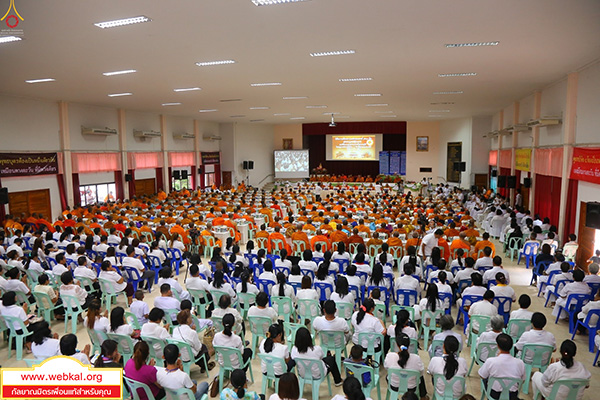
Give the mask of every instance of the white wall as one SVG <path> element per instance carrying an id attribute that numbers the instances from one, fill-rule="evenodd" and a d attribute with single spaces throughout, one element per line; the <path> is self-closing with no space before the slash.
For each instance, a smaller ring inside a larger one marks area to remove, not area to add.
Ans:
<path id="1" fill-rule="evenodd" d="M 236 161 L 235 149 L 236 145 L 234 123 L 223 123 L 219 125 L 219 133 L 222 139 L 220 144 L 221 148 L 221 171 L 231 171 L 233 172 L 236 167 L 235 165 Z"/>
<path id="2" fill-rule="evenodd" d="M 68 108 L 71 148 L 74 151 L 119 151 L 119 139 L 117 135 L 112 136 L 94 135 L 83 135 L 81 132 L 81 125 L 90 128 L 103 128 L 118 129 L 118 117 L 117 110 L 113 108 L 109 108 L 71 103 Z"/>
<path id="3" fill-rule="evenodd" d="M 563 116 L 565 109 L 566 103 L 567 83 L 566 78 L 549 87 L 542 91 L 541 98 L 541 117 L 550 116 Z M 539 144 L 540 146 L 559 145 L 563 143 L 564 124 L 554 126 L 544 127 L 540 127 L 540 139 Z"/>
<path id="4" fill-rule="evenodd" d="M 96 173 L 85 173 L 79 174 L 79 182 L 81 186 L 85 185 L 96 184 L 107 183 L 111 183 L 115 181 L 115 177 L 114 172 L 100 172 Z"/>
<path id="5" fill-rule="evenodd" d="M 50 189 L 50 196 L 52 215 L 53 220 L 57 218 L 62 212 L 61 208 L 60 199 L 58 188 L 58 184 L 56 175 L 46 175 L 48 176 L 26 177 L 2 178 L 2 186 L 7 188 L 9 193 L 45 189 Z M 51 216 L 46 216 L 47 219 Z"/>
<path id="6" fill-rule="evenodd" d="M 152 168 L 153 169 L 139 169 L 135 170 L 135 174 L 134 179 L 136 180 L 149 179 L 156 178 L 156 169 Z"/>
<path id="7" fill-rule="evenodd" d="M 447 177 L 447 144 L 451 142 L 462 142 L 461 161 L 466 162 L 466 171 L 461 173 L 461 186 L 470 186 L 471 180 L 470 176 L 472 167 L 471 164 L 471 138 L 472 120 L 469 118 L 456 119 L 441 121 L 440 126 L 439 152 L 438 155 L 438 175 L 446 179 Z"/>
<path id="8" fill-rule="evenodd" d="M 263 181 L 264 178 L 271 174 L 274 174 L 274 129 L 272 125 L 234 123 L 235 154 L 234 165 L 232 180 L 234 184 L 242 181 L 248 175 L 249 178 L 248 183 L 253 186 L 262 186 L 267 183 L 274 181 L 272 176 Z M 254 169 L 247 172 L 243 170 L 242 163 L 245 159 L 254 161 Z"/>
<path id="9" fill-rule="evenodd" d="M 514 117 L 514 104 L 510 104 L 510 105 L 504 108 L 503 119 L 503 127 L 505 128 L 509 126 L 513 125 Z"/>
<path id="10" fill-rule="evenodd" d="M 167 148 L 171 151 L 185 151 L 189 152 L 194 150 L 194 139 L 174 139 L 173 134 L 175 133 L 180 134 L 182 133 L 193 134 L 193 120 L 189 118 L 173 117 L 166 117 L 166 132 L 163 132 L 163 135 L 166 135 L 167 143 Z"/>
<path id="11" fill-rule="evenodd" d="M 579 76 L 578 85 L 577 116 L 576 137 L 576 141 L 580 143 L 600 143 L 600 62 L 599 62 L 580 72 Z"/>
<path id="12" fill-rule="evenodd" d="M 160 116 L 156 114 L 147 113 L 135 111 L 126 111 L 126 124 L 127 146 L 127 151 L 161 151 L 161 138 L 157 137 L 153 138 L 138 138 L 133 136 L 133 130 L 147 130 L 160 131 Z M 163 135 L 167 133 L 162 132 Z"/>
<path id="13" fill-rule="evenodd" d="M 205 136 L 219 136 L 220 130 L 219 123 L 213 122 L 199 122 L 200 149 L 200 151 L 210 152 L 213 151 L 218 151 L 221 149 L 221 145 L 223 141 L 211 141 L 202 139 Z"/>
<path id="14" fill-rule="evenodd" d="M 445 180 L 445 170 L 439 171 L 439 164 L 436 159 L 441 151 L 446 152 L 446 148 L 441 149 L 439 144 L 440 132 L 440 121 L 407 121 L 406 148 L 406 180 L 418 182 L 425 177 L 432 178 L 433 183 L 438 183 L 438 176 L 442 175 Z M 416 152 L 416 140 L 417 136 L 429 136 L 429 152 Z M 421 167 L 432 167 L 432 173 L 423 173 L 419 171 Z"/>
<path id="15" fill-rule="evenodd" d="M 534 117 L 535 98 L 533 94 L 532 94 L 519 101 L 519 123 L 526 123 Z"/>
<path id="16" fill-rule="evenodd" d="M 471 167 L 472 181 L 474 184 L 474 174 L 487 174 L 489 170 L 489 161 L 490 141 L 482 136 L 491 131 L 492 117 L 488 116 L 486 117 L 475 117 L 472 119 L 471 140 L 471 161 L 470 163 Z"/>

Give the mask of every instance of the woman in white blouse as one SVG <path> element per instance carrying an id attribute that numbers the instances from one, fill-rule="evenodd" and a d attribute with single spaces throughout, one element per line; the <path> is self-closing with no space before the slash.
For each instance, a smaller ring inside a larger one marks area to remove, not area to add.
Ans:
<path id="1" fill-rule="evenodd" d="M 311 299 L 318 300 L 319 298 L 318 292 L 312 288 L 312 281 L 310 276 L 306 275 L 302 277 L 301 289 L 297 291 L 296 296 L 296 300 L 305 299 Z"/>
<path id="2" fill-rule="evenodd" d="M 182 254 L 186 251 L 185 243 L 184 245 L 183 240 L 182 242 L 178 233 L 174 233 L 176 234 L 173 234 L 172 239 L 170 243 L 170 248 L 172 248 L 180 250 Z"/>
<path id="3" fill-rule="evenodd" d="M 110 316 L 110 333 L 112 333 L 129 336 L 133 339 L 133 344 L 137 343 L 137 339 L 139 336 L 139 332 L 135 332 L 132 326 L 127 323 L 125 316 L 125 311 L 123 307 L 117 306 L 111 311 Z M 124 352 L 129 352 L 130 350 L 126 344 L 123 344 L 123 348 Z"/>
<path id="4" fill-rule="evenodd" d="M 276 324 L 272 324 L 266 333 L 266 339 L 262 340 L 259 346 L 259 353 L 266 354 L 284 359 L 287 365 L 281 365 L 281 363 L 274 363 L 273 366 L 274 372 L 276 377 L 279 377 L 293 368 L 294 364 L 290 364 L 290 353 L 287 345 L 283 344 L 283 330 L 282 325 Z M 261 366 L 263 375 L 267 373 L 267 366 L 265 362 L 261 360 Z"/>
<path id="5" fill-rule="evenodd" d="M 189 344 L 194 354 L 190 357 L 187 351 L 181 349 L 181 358 L 183 362 L 188 362 L 192 359 L 200 368 L 201 373 L 205 373 L 205 361 L 208 365 L 208 369 L 210 370 L 215 366 L 214 362 L 208 362 L 210 358 L 207 347 L 201 343 L 198 334 L 193 325 L 190 310 L 183 310 L 178 313 L 177 318 L 178 325 L 174 327 L 172 335 L 174 339 L 177 339 Z"/>
<path id="6" fill-rule="evenodd" d="M 386 329 L 382 321 L 373 315 L 375 304 L 372 298 L 366 298 L 358 311 L 354 313 L 351 320 L 354 328 L 354 333 L 352 339 L 353 343 L 356 344 L 361 345 L 366 352 L 368 344 L 364 339 L 359 344 L 359 333 L 379 333 L 385 336 L 386 332 Z M 382 344 L 377 340 L 375 344 L 375 352 L 380 351 Z"/>
<path id="7" fill-rule="evenodd" d="M 424 365 L 419 355 L 415 354 L 409 352 L 410 340 L 406 334 L 401 333 L 395 337 L 396 343 L 399 349 L 398 353 L 392 352 L 388 353 L 383 364 L 385 369 L 395 368 L 411 370 L 415 370 L 423 373 L 424 369 Z M 428 399 L 426 390 L 426 386 L 423 377 L 421 376 L 418 383 L 416 377 L 409 377 L 407 384 L 408 392 L 416 392 L 417 384 L 419 385 L 419 388 L 421 399 Z M 388 382 L 392 390 L 397 391 L 399 388 L 399 376 L 388 373 Z"/>
<path id="8" fill-rule="evenodd" d="M 35 359 L 44 359 L 59 355 L 60 355 L 60 347 L 57 333 L 52 333 L 47 321 L 41 321 L 38 326 L 38 329 L 33 332 L 31 350 Z"/>
<path id="9" fill-rule="evenodd" d="M 309 330 L 305 327 L 302 327 L 297 330 L 293 348 L 291 352 L 291 358 L 294 360 L 298 358 L 321 360 L 323 367 L 328 374 L 330 371 L 334 379 L 335 386 L 341 386 L 343 381 L 342 380 L 339 369 L 334 356 L 327 356 L 320 346 L 314 345 L 312 337 Z M 312 373 L 313 378 L 323 378 L 320 374 L 320 370 L 317 365 L 313 365 L 312 370 L 309 372 L 298 366 L 298 373 L 303 376 Z"/>
<path id="10" fill-rule="evenodd" d="M 344 276 L 340 275 L 337 280 L 334 293 L 332 293 L 330 299 L 337 303 L 343 302 L 346 303 L 354 304 L 355 300 L 354 293 L 349 291 L 349 286 L 347 278 Z"/>
<path id="11" fill-rule="evenodd" d="M 239 349 L 242 353 L 243 363 L 246 364 L 246 361 L 252 358 L 252 350 L 248 348 L 244 348 L 242 340 L 238 335 L 234 334 L 232 330 L 235 323 L 235 319 L 232 313 L 228 313 L 223 316 L 222 324 L 224 328 L 222 332 L 216 333 L 213 339 L 213 346 L 231 347 Z M 237 357 L 231 357 L 231 365 L 235 368 L 242 368 Z M 221 355 L 218 355 L 217 360 L 222 367 L 223 365 L 223 360 Z"/>
<path id="12" fill-rule="evenodd" d="M 447 336 L 444 340 L 443 350 L 444 355 L 440 357 L 433 357 L 430 361 L 427 372 L 432 375 L 443 375 L 446 381 L 449 381 L 456 376 L 466 377 L 467 371 L 467 363 L 464 358 L 458 358 L 457 356 L 459 349 L 459 340 L 454 336 Z M 438 396 L 443 397 L 444 393 L 445 383 L 439 380 L 434 380 L 434 387 Z M 453 392 L 454 398 L 459 398 L 464 394 L 462 385 L 457 381 L 453 386 Z"/>
<path id="13" fill-rule="evenodd" d="M 100 300 L 94 299 L 90 301 L 88 308 L 87 314 L 83 321 L 84 325 L 87 329 L 108 333 L 109 331 L 110 323 L 107 317 L 108 312 L 106 311 L 102 313 Z"/>

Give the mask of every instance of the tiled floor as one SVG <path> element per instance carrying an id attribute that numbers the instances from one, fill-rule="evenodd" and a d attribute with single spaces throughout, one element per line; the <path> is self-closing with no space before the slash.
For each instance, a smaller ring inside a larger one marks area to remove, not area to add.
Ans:
<path id="1" fill-rule="evenodd" d="M 558 346 L 564 340 L 570 337 L 567 324 L 563 321 L 555 325 L 552 317 L 550 308 L 543 309 L 543 299 L 537 297 L 537 289 L 529 286 L 531 272 L 522 265 L 518 266 L 505 257 L 505 267 L 509 272 L 512 285 L 518 296 L 524 293 L 529 294 L 533 300 L 531 310 L 544 312 L 548 317 L 547 329 L 555 335 Z M 578 349 L 576 359 L 582 362 L 592 373 L 590 388 L 585 391 L 584 399 L 596 399 L 600 396 L 593 393 L 600 393 L 600 368 L 592 366 L 594 354 L 588 352 L 588 336 L 577 335 L 575 339 Z M 475 366 L 471 374 L 467 379 L 467 392 L 479 398 L 481 394 L 480 387 L 480 380 L 477 374 L 477 366 Z M 12 359 L 7 360 L 7 343 L 2 343 L 0 347 L 0 358 L 2 367 L 11 367 L 26 366 L 24 361 L 17 362 L 13 353 Z M 252 364 L 255 378 L 255 382 L 249 386 L 251 390 L 260 391 L 261 383 L 260 362 L 256 356 Z M 79 325 L 78 336 L 81 348 L 90 341 L 83 327 Z M 199 369 L 194 365 L 191 375 L 193 379 L 200 381 L 206 380 L 205 376 L 200 374 Z M 52 325 L 54 331 L 62 335 L 64 331 L 64 323 L 55 321 Z M 329 399 L 333 396 L 328 395 L 325 383 L 321 388 L 320 399 Z M 152 294 L 146 296 L 147 303 L 152 304 L 154 297 L 158 295 L 158 291 L 155 287 Z M 425 365 L 430 361 L 427 352 L 420 350 L 420 355 Z M 382 397 L 385 397 L 387 386 L 386 380 L 382 377 L 381 381 Z M 312 398 L 311 389 L 307 384 L 303 397 L 308 399 Z M 470 364 L 469 348 L 465 348 L 461 354 Z M 430 378 L 426 377 L 427 389 L 431 396 L 433 390 Z M 210 380 L 218 374 L 218 367 L 211 371 Z M 337 388 L 332 385 L 333 394 L 342 393 L 341 388 Z M 531 390 L 529 395 L 521 394 L 521 399 L 532 399 Z M 185 271 L 179 276 L 179 282 L 183 283 Z M 462 326 L 456 326 L 455 330 L 462 333 Z M 273 393 L 271 389 L 267 389 L 267 398 Z M 456 316 L 456 308 L 453 308 L 453 315 Z M 385 371 L 382 367 L 381 374 L 385 376 Z M 246 339 L 250 340 L 250 335 L 248 331 Z M 376 391 L 372 391 L 372 396 L 376 396 Z M 498 243 L 496 248 L 501 248 Z M 118 301 L 123 301 L 121 296 Z"/>

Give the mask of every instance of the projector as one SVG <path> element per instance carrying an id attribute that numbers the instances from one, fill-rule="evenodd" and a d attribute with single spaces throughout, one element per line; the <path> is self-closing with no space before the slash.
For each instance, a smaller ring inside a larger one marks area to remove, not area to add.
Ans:
<path id="1" fill-rule="evenodd" d="M 330 122 L 329 127 L 335 127 L 337 126 L 334 120 L 334 115 L 332 112 L 331 117 L 331 124 Z"/>

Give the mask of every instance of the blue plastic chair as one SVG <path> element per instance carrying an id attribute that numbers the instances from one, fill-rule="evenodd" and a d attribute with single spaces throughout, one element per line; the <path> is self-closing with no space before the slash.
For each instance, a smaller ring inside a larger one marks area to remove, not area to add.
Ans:
<path id="1" fill-rule="evenodd" d="M 334 291 L 334 289 L 333 284 L 324 282 L 315 282 L 313 283 L 313 287 L 319 294 L 319 301 L 323 302 L 329 299 Z"/>
<path id="2" fill-rule="evenodd" d="M 539 288 L 537 296 L 540 297 L 545 287 L 549 286 L 554 276 L 559 274 L 563 272 L 560 270 L 553 270 L 555 271 L 551 271 L 546 282 L 544 282 L 538 281 L 538 284 Z"/>
<path id="3" fill-rule="evenodd" d="M 563 310 L 567 312 L 569 316 L 569 333 L 573 333 L 575 329 L 575 321 L 577 321 L 577 315 L 581 310 L 586 303 L 590 300 L 589 294 L 578 294 L 574 293 L 569 295 L 566 301 L 565 306 L 559 306 L 558 313 L 555 323 L 557 323 L 560 318 L 561 312 Z"/>
<path id="4" fill-rule="evenodd" d="M 504 317 L 504 322 L 506 326 L 510 317 L 510 313 L 512 305 L 512 298 L 503 296 L 495 296 L 492 302 L 498 309 L 498 314 Z"/>
<path id="5" fill-rule="evenodd" d="M 256 285 L 260 291 L 262 291 L 270 295 L 271 291 L 271 288 L 277 283 L 275 282 L 270 280 L 264 279 L 256 279 L 255 281 Z"/>
<path id="6" fill-rule="evenodd" d="M 349 285 L 349 291 L 353 293 L 355 297 L 355 302 L 357 303 L 361 303 L 364 299 L 364 286 L 360 286 L 360 287 L 353 285 Z"/>
<path id="7" fill-rule="evenodd" d="M 156 284 L 158 281 L 159 276 L 159 272 L 162 267 L 160 260 L 157 256 L 149 255 L 147 255 L 146 258 L 147 260 L 145 264 L 146 268 L 150 269 L 154 271 L 155 271 L 155 276 L 154 283 Z"/>
<path id="8" fill-rule="evenodd" d="M 463 333 L 466 334 L 467 327 L 469 324 L 469 317 L 468 310 L 465 309 L 466 306 L 469 306 L 478 301 L 483 300 L 483 296 L 473 295 L 464 295 L 462 298 L 462 305 L 457 314 L 457 318 L 456 323 L 458 323 L 461 314 L 462 312 L 464 326 Z"/>
<path id="9" fill-rule="evenodd" d="M 170 254 L 170 259 L 171 269 L 175 269 L 176 275 L 179 275 L 179 272 L 181 264 L 183 260 L 183 255 L 180 249 L 170 248 L 168 250 Z M 174 266 L 175 268 L 172 267 Z"/>
<path id="10" fill-rule="evenodd" d="M 537 281 L 537 278 L 543 274 L 543 273 L 549 266 L 552 262 L 550 261 L 538 261 L 540 262 L 536 262 L 535 266 L 532 270 L 532 278 L 530 284 L 530 285 L 534 283 L 534 281 Z"/>
<path id="11" fill-rule="evenodd" d="M 368 286 L 366 290 L 366 295 L 369 296 L 374 289 L 379 289 L 381 294 L 385 296 L 386 297 L 382 300 L 385 302 L 386 308 L 387 309 L 389 309 L 390 298 L 391 296 L 390 292 L 388 288 L 383 286 Z"/>
<path id="12" fill-rule="evenodd" d="M 589 350 L 592 354 L 595 348 L 595 344 L 594 340 L 600 324 L 600 309 L 595 309 L 589 311 L 584 321 L 577 320 L 575 327 L 572 333 L 572 339 L 573 341 L 577 332 L 576 328 L 580 325 L 588 330 L 589 340 Z M 595 326 L 591 326 L 590 321 L 594 315 L 598 318 Z"/>
<path id="13" fill-rule="evenodd" d="M 398 289 L 396 292 L 396 300 L 397 304 L 405 306 L 412 306 L 416 304 L 418 300 L 419 293 L 415 290 L 402 289 Z M 402 299 L 402 302 L 399 300 Z"/>
<path id="14" fill-rule="evenodd" d="M 451 315 L 451 310 L 453 302 L 453 297 L 452 293 L 443 292 L 439 292 L 438 295 L 438 299 L 442 301 L 444 303 L 445 313 L 445 314 L 450 315 Z M 446 301 L 448 305 L 446 308 Z"/>
<path id="15" fill-rule="evenodd" d="M 528 269 L 530 265 L 535 263 L 535 257 L 540 247 L 540 244 L 536 242 L 525 243 L 523 250 L 520 251 L 519 254 L 517 265 L 519 265 L 521 260 L 523 256 L 525 257 L 526 267 Z"/>
<path id="16" fill-rule="evenodd" d="M 597 294 L 600 289 L 600 283 L 595 283 L 587 282 L 587 283 L 591 290 L 591 294 L 590 297 L 593 301 L 594 296 Z"/>
<path id="17" fill-rule="evenodd" d="M 563 286 L 571 282 L 571 280 L 565 279 L 561 279 L 556 282 L 554 291 L 550 293 L 552 293 L 556 298 L 560 297 L 558 293 Z M 548 304 L 551 296 L 547 296 L 544 306 L 545 308 Z"/>
<path id="18" fill-rule="evenodd" d="M 131 284 L 135 292 L 136 290 L 137 292 L 138 286 L 139 282 L 140 284 L 141 279 L 141 275 L 138 269 L 134 267 L 130 267 L 126 266 L 124 268 L 126 272 L 127 283 L 131 283 Z"/>
<path id="19" fill-rule="evenodd" d="M 339 266 L 339 273 L 342 274 L 345 272 L 350 264 L 350 260 L 346 259 L 336 259 L 335 261 Z"/>

